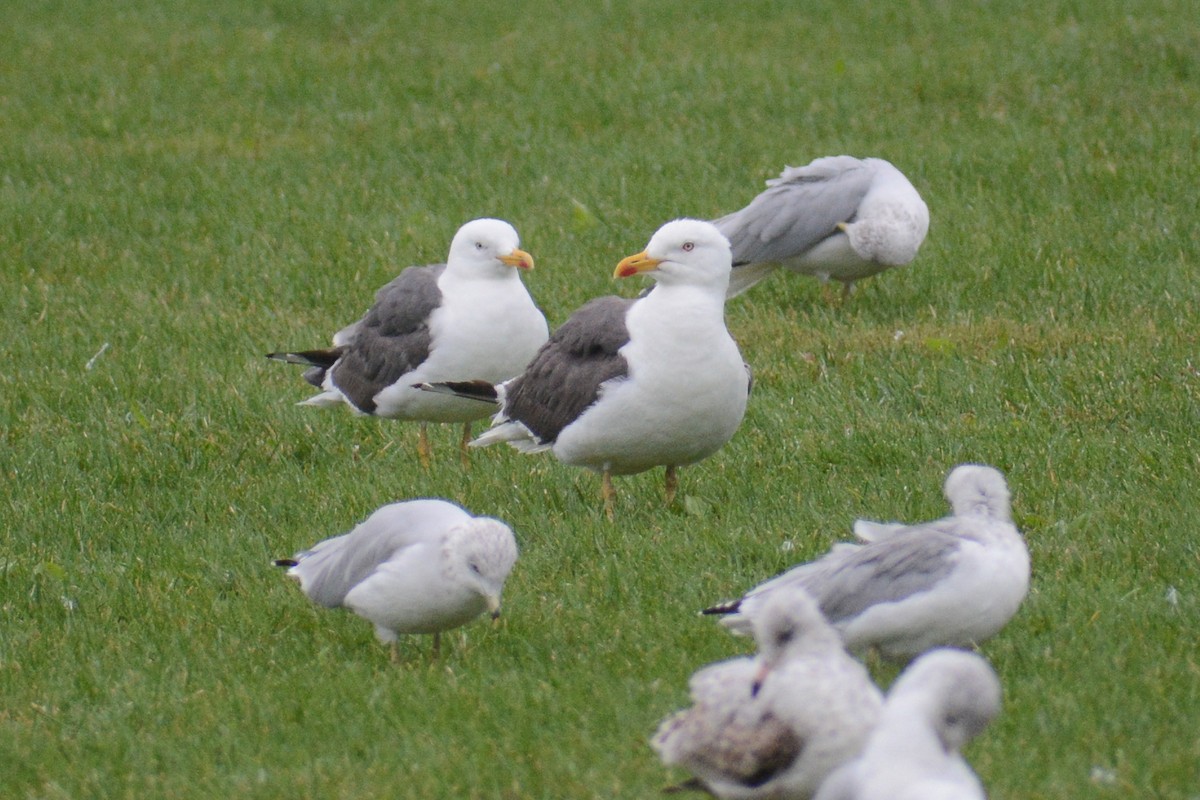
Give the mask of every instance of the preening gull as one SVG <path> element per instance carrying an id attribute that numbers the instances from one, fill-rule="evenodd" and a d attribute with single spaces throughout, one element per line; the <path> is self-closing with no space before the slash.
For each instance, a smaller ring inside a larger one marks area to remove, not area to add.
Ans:
<path id="1" fill-rule="evenodd" d="M 486 381 L 427 384 L 424 389 L 487 400 L 500 405 L 491 428 L 471 443 L 473 447 L 505 442 L 524 452 L 551 450 L 560 461 L 602 472 L 605 508 L 611 518 L 614 495 L 610 476 L 636 473 L 665 465 L 667 503 L 672 501 L 676 487 L 676 467 L 694 463 L 714 453 L 734 435 L 744 415 L 751 375 L 724 323 L 724 302 L 731 261 L 728 242 L 710 223 L 678 219 L 659 228 L 644 251 L 620 261 L 613 277 L 645 274 L 657 281 L 654 290 L 635 300 L 603 296 L 584 305 L 548 340 L 521 375 L 497 387 Z"/>
<path id="2" fill-rule="evenodd" d="M 275 565 L 289 567 L 287 575 L 299 581 L 302 590 L 313 602 L 326 607 L 345 607 L 373 623 L 379 640 L 394 645 L 399 634 L 430 633 L 434 635 L 434 654 L 438 653 L 439 633 L 465 624 L 488 610 L 494 619 L 499 615 L 503 585 L 517 558 L 517 547 L 510 527 L 493 518 L 475 517 L 453 503 L 436 499 L 420 499 L 384 505 L 348 533 L 325 540 L 289 559 L 276 560 Z"/>
<path id="3" fill-rule="evenodd" d="M 1011 519 L 1008 487 L 1001 472 L 989 466 L 966 464 L 950 471 L 943 490 L 954 512 L 947 518 L 915 525 L 889 524 L 860 521 L 854 527 L 863 544 L 838 544 L 824 557 L 797 567 L 751 590 L 742 599 L 708 608 L 703 613 L 726 615 L 721 623 L 739 632 L 748 633 L 751 621 L 771 595 L 783 587 L 797 585 L 805 587 L 854 653 L 876 647 L 884 656 L 904 660 L 937 646 L 974 646 L 998 632 L 1016 612 L 1029 587 L 1030 565 L 1027 545 Z"/>
<path id="4" fill-rule="evenodd" d="M 749 288 L 779 267 L 843 284 L 845 296 L 855 281 L 912 261 L 928 232 L 929 210 L 909 180 L 888 161 L 876 158 L 860 159 L 844 155 L 819 158 L 802 167 L 786 167 L 778 178 L 767 181 L 768 188 L 743 209 L 713 221 L 731 242 L 734 266 L 729 288 L 730 297 Z"/>
<path id="5" fill-rule="evenodd" d="M 759 656 L 737 658 L 711 665 L 697 672 L 689 682 L 693 706 L 665 720 L 650 743 L 666 764 L 684 767 L 696 777 L 681 788 L 701 788 L 720 798 L 810 798 L 831 770 L 858 755 L 881 710 L 882 698 L 863 666 L 846 653 L 839 638 L 804 591 L 793 586 L 771 598 L 754 624 Z"/>
<path id="6" fill-rule="evenodd" d="M 984 730 L 1000 710 L 1001 690 L 996 674 L 982 657 L 960 650 L 938 649 L 921 656 L 904 671 L 889 691 L 883 712 L 860 757 L 843 765 L 829 777 L 816 796 L 816 800 L 986 800 L 983 785 L 960 754 L 960 748 Z"/>
<path id="7" fill-rule="evenodd" d="M 421 382 L 478 378 L 499 383 L 520 373 L 549 336 L 546 320 L 532 300 L 518 273 L 533 268 L 533 258 L 519 247 L 517 231 L 505 221 L 479 218 L 462 226 L 453 239 L 446 264 L 408 268 L 377 292 L 374 304 L 362 319 L 338 332 L 330 349 L 268 354 L 273 358 L 312 366 L 304 377 L 324 390 L 301 404 L 323 406 L 347 404 L 362 414 L 421 422 L 418 454 L 425 463 L 429 458 L 426 422 L 464 422 L 463 447 L 469 441 L 472 421 L 487 416 L 491 409 L 474 401 L 419 391 L 413 385 Z"/>

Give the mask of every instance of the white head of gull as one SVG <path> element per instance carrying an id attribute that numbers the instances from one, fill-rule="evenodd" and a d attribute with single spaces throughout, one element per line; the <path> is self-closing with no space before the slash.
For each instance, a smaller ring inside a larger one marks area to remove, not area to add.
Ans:
<path id="1" fill-rule="evenodd" d="M 348 533 L 325 540 L 289 559 L 279 559 L 275 565 L 288 567 L 288 575 L 299 582 L 302 590 L 313 602 L 326 607 L 345 607 L 373 623 L 379 640 L 395 645 L 399 634 L 433 634 L 436 656 L 441 632 L 466 624 L 486 611 L 496 618 L 500 612 L 502 588 L 517 558 L 517 546 L 511 528 L 496 519 L 473 516 L 455 504 L 435 499 L 420 499 L 383 506 Z"/>
<path id="2" fill-rule="evenodd" d="M 997 676 L 984 659 L 971 653 L 950 649 L 936 649 L 915 660 L 896 681 L 888 694 L 882 714 L 860 757 L 843 765 L 828 779 L 817 795 L 817 800 L 985 800 L 986 794 L 978 778 L 960 754 L 961 749 L 988 726 L 1000 710 L 1001 690 Z"/>
<path id="3" fill-rule="evenodd" d="M 720 798 L 808 798 L 835 767 L 857 755 L 878 717 L 883 699 L 863 666 L 844 651 L 839 638 L 804 592 L 794 587 L 773 597 L 756 620 L 754 635 L 760 649 L 757 658 L 737 658 L 711 665 L 695 673 L 690 683 L 693 706 L 663 721 L 651 743 L 665 764 L 683 767 L 695 777 L 686 787 L 703 789 Z"/>
<path id="4" fill-rule="evenodd" d="M 505 442 L 524 452 L 551 451 L 561 462 L 601 472 L 605 508 L 611 519 L 614 496 L 610 476 L 637 473 L 659 466 L 666 467 L 666 500 L 671 503 L 676 489 L 676 468 L 703 460 L 724 445 L 736 433 L 745 412 L 750 382 L 749 372 L 724 323 L 724 301 L 730 266 L 729 243 L 711 223 L 679 219 L 660 228 L 644 251 L 621 261 L 613 275 L 620 278 L 643 274 L 657 281 L 653 290 L 636 300 L 603 296 L 584 305 L 548 340 L 521 375 L 497 387 L 481 381 L 425 385 L 425 390 L 491 400 L 500 406 L 490 429 L 473 442 L 473 447 Z"/>
<path id="5" fill-rule="evenodd" d="M 723 615 L 722 623 L 736 632 L 748 633 L 755 615 L 772 593 L 785 586 L 798 585 L 810 592 L 852 652 L 876 649 L 884 656 L 905 660 L 937 646 L 973 647 L 998 632 L 1015 614 L 1028 591 L 1030 572 L 1029 552 L 1023 537 L 1012 523 L 1007 485 L 1001 472 L 989 466 L 968 464 L 954 468 L 945 481 L 945 493 L 955 513 L 951 516 L 915 525 L 858 521 L 854 529 L 863 544 L 837 544 L 824 557 L 796 567 L 748 592 L 742 599 L 705 609 L 705 613 Z"/>
<path id="6" fill-rule="evenodd" d="M 734 268 L 730 283 L 730 296 L 740 293 L 780 268 L 843 283 L 845 297 L 856 281 L 913 261 L 929 227 L 929 209 L 909 180 L 891 162 L 876 158 L 860 159 L 845 155 L 819 158 L 802 167 L 788 167 L 744 208 L 714 221 L 731 242 Z"/>
<path id="7" fill-rule="evenodd" d="M 347 404 L 357 412 L 393 419 L 415 420 L 421 422 L 418 455 L 428 464 L 429 449 L 427 422 L 464 422 L 463 448 L 470 439 L 470 422 L 492 413 L 488 405 L 450 396 L 424 393 L 413 386 L 421 382 L 478 378 L 498 383 L 519 374 L 548 337 L 547 322 L 530 297 L 518 273 L 534 268 L 532 256 L 520 249 L 517 232 L 509 223 L 495 219 L 477 219 L 462 225 L 451 242 L 447 264 L 408 268 L 377 292 L 375 302 L 363 318 L 338 332 L 331 349 L 269 354 L 273 358 L 312 366 L 305 378 L 324 390 L 301 404 L 323 406 Z"/>

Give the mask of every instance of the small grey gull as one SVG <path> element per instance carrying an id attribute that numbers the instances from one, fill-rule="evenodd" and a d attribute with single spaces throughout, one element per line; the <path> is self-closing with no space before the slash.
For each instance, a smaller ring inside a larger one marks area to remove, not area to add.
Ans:
<path id="1" fill-rule="evenodd" d="M 805 587 L 854 653 L 876 648 L 885 657 L 904 660 L 937 646 L 974 646 L 998 632 L 1016 612 L 1029 589 L 1030 561 L 1025 540 L 1012 522 L 1008 487 L 1001 472 L 989 466 L 966 464 L 955 467 L 945 480 L 944 493 L 952 508 L 952 515 L 935 521 L 912 525 L 859 521 L 854 528 L 863 544 L 838 543 L 824 557 L 794 568 L 752 590 L 739 600 L 705 609 L 706 614 L 726 615 L 722 623 L 738 632 L 750 633 L 750 622 L 769 597 L 782 587 L 797 585 Z"/>
<path id="2" fill-rule="evenodd" d="M 854 282 L 912 261 L 928 232 L 929 209 L 908 179 L 890 162 L 877 158 L 860 159 L 845 155 L 819 158 L 802 167 L 786 167 L 779 178 L 766 181 L 768 187 L 744 208 L 714 221 L 731 242 L 734 266 L 728 293 L 731 297 L 754 285 L 779 267 L 843 284 L 843 296 L 848 295 Z"/>
<path id="3" fill-rule="evenodd" d="M 418 499 L 383 506 L 346 534 L 327 539 L 291 558 L 274 561 L 277 566 L 289 567 L 287 574 L 299 582 L 302 590 L 312 601 L 327 608 L 344 607 L 373 623 L 379 640 L 394 647 L 399 634 L 433 634 L 434 655 L 438 652 L 440 632 L 464 625 L 486 611 L 494 618 L 499 616 L 502 588 L 519 554 L 511 528 L 496 519 L 474 516 L 453 503 L 436 499 Z"/>
<path id="4" fill-rule="evenodd" d="M 427 464 L 429 453 L 427 422 L 464 422 L 463 453 L 471 434 L 471 422 L 489 415 L 490 409 L 474 401 L 419 391 L 413 384 L 429 381 L 481 378 L 499 383 L 520 373 L 549 336 L 546 320 L 531 298 L 518 273 L 533 268 L 533 258 L 519 247 L 518 234 L 509 223 L 494 219 L 477 219 L 463 225 L 452 240 L 446 265 L 411 266 L 377 292 L 374 304 L 362 319 L 336 333 L 332 349 L 268 354 L 272 358 L 311 366 L 304 378 L 324 390 L 301 404 L 321 406 L 348 404 L 356 411 L 385 418 L 420 421 L 419 457 Z"/>
<path id="5" fill-rule="evenodd" d="M 985 789 L 960 753 L 963 746 L 984 730 L 1000 710 L 1001 690 L 997 675 L 982 657 L 960 650 L 936 649 L 918 658 L 902 673 L 888 693 L 883 712 L 861 755 L 833 772 L 817 794 L 815 800 L 986 800 Z"/>
<path id="6" fill-rule="evenodd" d="M 522 452 L 551 451 L 561 462 L 601 472 L 605 509 L 611 519 L 615 495 L 610 476 L 636 473 L 665 465 L 667 503 L 672 502 L 677 485 L 676 467 L 693 464 L 714 453 L 734 435 L 745 413 L 751 374 L 724 322 L 724 302 L 730 267 L 729 243 L 711 223 L 678 219 L 659 228 L 644 251 L 620 261 L 613 276 L 620 278 L 644 274 L 656 280 L 653 290 L 634 300 L 611 296 L 591 300 L 572 315 L 545 344 L 522 374 L 499 386 L 487 381 L 428 383 L 422 388 L 490 401 L 500 406 L 491 428 L 470 444 L 478 447 L 505 441 Z"/>
<path id="7" fill-rule="evenodd" d="M 699 788 L 721 798 L 809 798 L 832 770 L 859 753 L 879 714 L 883 699 L 863 666 L 845 651 L 837 634 L 823 618 L 812 599 L 796 586 L 772 596 L 754 623 L 759 656 L 737 658 L 713 664 L 697 672 L 689 682 L 693 706 L 665 720 L 650 743 L 666 764 L 684 767 L 696 777 L 678 788 Z"/>

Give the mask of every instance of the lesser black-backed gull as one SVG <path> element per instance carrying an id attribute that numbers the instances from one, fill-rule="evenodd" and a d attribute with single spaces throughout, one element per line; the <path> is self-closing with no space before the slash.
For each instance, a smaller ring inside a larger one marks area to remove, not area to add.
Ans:
<path id="1" fill-rule="evenodd" d="M 915 525 L 887 524 L 859 521 L 854 529 L 863 544 L 840 543 L 822 558 L 796 567 L 753 589 L 740 600 L 706 609 L 704 613 L 726 615 L 721 622 L 738 632 L 750 633 L 750 622 L 773 592 L 790 585 L 800 585 L 816 599 L 823 613 L 841 633 L 849 650 L 859 652 L 876 647 L 883 656 L 904 660 L 937 646 L 974 646 L 998 632 L 1015 613 L 1029 590 L 1030 563 L 1027 545 L 1011 519 L 1009 492 L 1003 475 L 992 467 L 969 464 L 952 469 L 943 489 L 954 513 L 940 520 Z"/>
<path id="2" fill-rule="evenodd" d="M 427 422 L 464 422 L 463 446 L 470 440 L 471 421 L 487 416 L 491 409 L 470 400 L 418 391 L 414 385 L 420 382 L 479 378 L 497 383 L 519 374 L 548 337 L 547 323 L 520 279 L 519 271 L 533 268 L 533 258 L 519 247 L 517 231 L 505 221 L 479 218 L 462 226 L 453 239 L 446 264 L 408 268 L 377 292 L 374 304 L 362 319 L 338 332 L 331 349 L 269 354 L 273 358 L 310 365 L 305 378 L 325 391 L 301 403 L 321 406 L 347 404 L 360 413 L 387 418 L 420 421 L 419 456 L 428 462 Z"/>

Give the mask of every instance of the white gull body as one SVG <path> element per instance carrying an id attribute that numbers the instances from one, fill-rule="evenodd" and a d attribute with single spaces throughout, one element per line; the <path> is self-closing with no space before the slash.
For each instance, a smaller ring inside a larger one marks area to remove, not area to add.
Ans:
<path id="1" fill-rule="evenodd" d="M 956 467 L 947 477 L 944 490 L 953 510 L 952 516 L 917 525 L 887 524 L 859 521 L 854 528 L 863 544 L 838 544 L 823 558 L 797 567 L 751 590 L 741 600 L 707 609 L 705 613 L 726 614 L 722 623 L 738 632 L 749 633 L 750 622 L 768 597 L 783 586 L 800 585 L 812 595 L 853 652 L 876 648 L 885 656 L 904 660 L 938 646 L 972 647 L 995 634 L 1012 618 L 1029 590 L 1030 557 L 1024 539 L 1012 522 L 1007 484 L 1002 474 L 992 467 L 970 464 Z"/>
<path id="2" fill-rule="evenodd" d="M 380 641 L 395 642 L 398 634 L 437 633 L 466 624 L 486 611 L 499 614 L 502 588 L 517 558 L 517 546 L 511 530 L 499 520 L 474 516 L 453 503 L 435 499 L 420 499 L 384 505 L 350 532 L 322 541 L 291 559 L 278 560 L 275 564 L 289 567 L 287 574 L 299 582 L 302 590 L 313 602 L 326 607 L 344 607 L 373 623 Z"/>
<path id="3" fill-rule="evenodd" d="M 847 294 L 855 281 L 913 261 L 929 229 L 929 209 L 909 180 L 890 162 L 877 158 L 860 159 L 844 155 L 819 158 L 802 167 L 786 167 L 778 178 L 767 181 L 768 188 L 743 209 L 714 221 L 718 228 L 731 240 L 734 267 L 729 288 L 730 297 L 743 291 L 781 267 L 794 272 L 843 283 Z"/>
<path id="4" fill-rule="evenodd" d="M 918 658 L 899 677 L 888 694 L 882 714 L 861 755 L 833 772 L 816 796 L 816 800 L 986 800 L 983 785 L 960 754 L 962 747 L 985 729 L 1000 709 L 1001 691 L 997 676 L 984 659 L 968 652 L 938 648 Z"/>
<path id="5" fill-rule="evenodd" d="M 773 597 L 755 623 L 755 637 L 760 649 L 756 658 L 735 658 L 699 670 L 690 682 L 693 706 L 663 721 L 651 744 L 666 764 L 684 767 L 695 776 L 695 785 L 721 798 L 810 798 L 833 768 L 858 755 L 878 717 L 883 699 L 862 665 L 847 654 L 836 634 L 804 591 L 794 588 Z"/>

